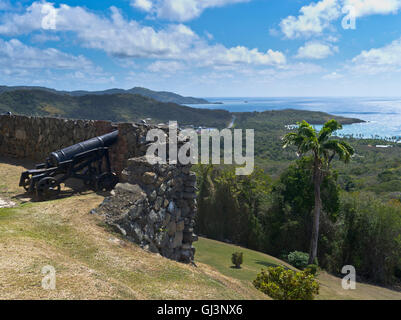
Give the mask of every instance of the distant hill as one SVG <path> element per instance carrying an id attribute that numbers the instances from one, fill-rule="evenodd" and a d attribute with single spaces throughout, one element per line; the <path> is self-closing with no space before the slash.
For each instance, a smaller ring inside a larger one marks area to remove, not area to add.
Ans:
<path id="1" fill-rule="evenodd" d="M 44 87 L 26 86 L 15 86 L 11 87 L 7 86 L 0 86 L 0 93 L 21 90 L 39 90 L 49 92 L 56 94 L 65 95 L 75 96 L 94 95 L 117 94 L 137 94 L 154 99 L 161 102 L 170 102 L 178 104 L 206 104 L 211 103 L 205 99 L 190 97 L 185 97 L 172 92 L 162 91 L 159 92 L 144 88 L 139 87 L 135 87 L 131 89 L 127 90 L 121 89 L 110 89 L 102 91 L 86 91 L 82 90 L 74 91 L 60 91 Z"/>
<path id="2" fill-rule="evenodd" d="M 108 120 L 116 122 L 134 121 L 138 121 L 142 119 L 151 118 L 153 123 L 165 122 L 172 120 L 177 120 L 179 125 L 191 125 L 223 128 L 227 126 L 233 118 L 228 111 L 221 110 L 198 109 L 171 103 L 164 103 L 138 94 L 124 93 L 119 93 L 80 95 L 64 94 L 56 93 L 51 90 L 43 90 L 43 88 L 36 88 L 34 89 L 6 90 L 0 91 L 0 113 L 10 112 L 23 115 L 46 116 L 50 116 L 81 119 Z"/>

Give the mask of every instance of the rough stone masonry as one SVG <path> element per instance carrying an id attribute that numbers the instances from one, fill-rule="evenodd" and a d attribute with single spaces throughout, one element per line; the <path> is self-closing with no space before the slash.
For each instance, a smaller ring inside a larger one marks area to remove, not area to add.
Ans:
<path id="1" fill-rule="evenodd" d="M 106 222 L 134 242 L 139 244 L 142 248 L 174 260 L 189 263 L 193 261 L 195 252 L 192 243 L 197 240 L 194 229 L 196 210 L 196 175 L 190 171 L 190 165 L 185 166 L 163 164 L 150 165 L 145 157 L 128 159 L 128 166 L 122 173 L 122 182 L 118 184 L 110 197 L 106 198 L 95 212 L 104 216 Z"/>

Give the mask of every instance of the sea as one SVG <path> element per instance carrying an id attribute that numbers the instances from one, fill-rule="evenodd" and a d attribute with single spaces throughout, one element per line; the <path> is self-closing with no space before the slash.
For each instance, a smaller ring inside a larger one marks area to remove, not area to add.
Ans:
<path id="1" fill-rule="evenodd" d="M 205 98 L 213 104 L 188 105 L 195 108 L 222 109 L 232 112 L 246 112 L 288 109 L 293 109 L 315 111 L 320 111 L 335 115 L 353 118 L 358 118 L 367 122 L 362 123 L 357 123 L 343 126 L 343 129 L 335 133 L 339 136 L 359 138 L 376 138 L 391 141 L 401 142 L 401 97 L 396 98 L 380 97 L 375 98 L 347 97 L 324 97 L 306 97 L 298 98 L 294 97 L 254 98 L 243 97 L 229 98 Z M 315 126 L 316 130 L 320 130 L 321 126 Z M 294 125 L 290 123 L 287 125 Z"/>

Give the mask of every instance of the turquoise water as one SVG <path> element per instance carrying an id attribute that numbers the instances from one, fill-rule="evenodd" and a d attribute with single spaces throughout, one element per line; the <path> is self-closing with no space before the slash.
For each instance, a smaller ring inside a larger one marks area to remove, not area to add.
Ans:
<path id="1" fill-rule="evenodd" d="M 343 129 L 336 134 L 342 136 L 352 136 L 362 138 L 381 138 L 391 140 L 401 140 L 401 98 L 247 98 L 206 98 L 211 102 L 222 102 L 223 104 L 189 105 L 197 108 L 220 109 L 224 109 L 232 112 L 259 111 L 287 109 L 289 108 L 294 109 L 326 112 L 335 115 L 361 119 L 367 122 L 349 125 L 344 125 Z M 319 130 L 321 126 L 315 126 Z"/>

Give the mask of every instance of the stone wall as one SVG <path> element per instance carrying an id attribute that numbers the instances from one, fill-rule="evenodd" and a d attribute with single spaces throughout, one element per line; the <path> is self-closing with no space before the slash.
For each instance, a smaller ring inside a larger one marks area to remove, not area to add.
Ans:
<path id="1" fill-rule="evenodd" d="M 111 123 L 112 122 L 102 121 L 70 120 L 64 119 L 40 117 L 12 116 L 0 115 L 0 154 L 3 155 L 23 159 L 29 159 L 35 161 L 43 161 L 52 152 L 74 144 L 115 130 Z"/>
<path id="2" fill-rule="evenodd" d="M 110 148 L 110 155 L 112 168 L 120 177 L 121 183 L 117 185 L 111 196 L 105 199 L 101 206 L 94 210 L 105 218 L 106 222 L 114 227 L 131 240 L 137 243 L 145 249 L 159 253 L 168 258 L 184 262 L 192 262 L 195 251 L 191 243 L 197 239 L 193 233 L 196 211 L 196 175 L 190 171 L 190 166 L 172 165 L 152 165 L 147 162 L 145 156 L 148 145 L 146 138 L 147 132 L 151 129 L 157 128 L 162 129 L 168 136 L 168 126 L 156 126 L 140 123 L 112 123 L 108 121 L 73 120 L 69 119 L 0 115 L 0 155 L 22 159 L 28 159 L 39 163 L 45 161 L 50 153 L 77 143 L 115 130 L 119 130 L 118 142 Z"/>
<path id="3" fill-rule="evenodd" d="M 0 155 L 22 159 L 26 159 L 38 162 L 44 162 L 50 153 L 72 145 L 116 130 L 120 131 L 118 142 L 110 149 L 110 155 L 113 171 L 120 173 L 126 167 L 128 158 L 140 156 L 146 154 L 146 134 L 149 129 L 155 128 L 155 126 L 145 124 L 123 123 L 113 123 L 109 121 L 77 120 L 43 117 L 33 117 L 9 115 L 0 115 Z"/>
<path id="4" fill-rule="evenodd" d="M 122 173 L 122 182 L 118 184 L 110 197 L 106 198 L 102 204 L 92 212 L 102 215 L 106 222 L 134 242 L 139 244 L 143 248 L 171 259 L 187 263 L 193 262 L 195 250 L 191 244 L 198 239 L 193 232 L 194 228 L 196 211 L 196 175 L 190 172 L 190 166 L 170 165 L 150 165 L 144 156 L 128 160 L 128 166 Z"/>

